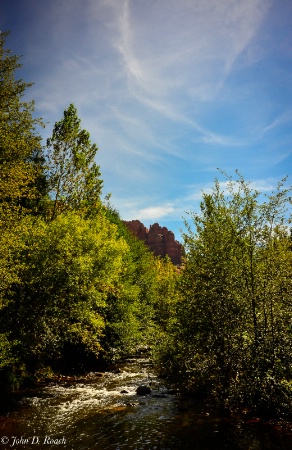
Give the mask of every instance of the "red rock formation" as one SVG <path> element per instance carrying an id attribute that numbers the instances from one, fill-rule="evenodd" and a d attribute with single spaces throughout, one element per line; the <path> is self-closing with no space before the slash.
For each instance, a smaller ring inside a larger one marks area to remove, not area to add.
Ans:
<path id="1" fill-rule="evenodd" d="M 148 236 L 148 229 L 138 220 L 133 220 L 131 221 L 125 222 L 125 223 L 129 229 L 138 239 L 146 241 Z"/>
<path id="2" fill-rule="evenodd" d="M 182 245 L 176 240 L 173 232 L 168 230 L 166 227 L 162 227 L 157 223 L 150 226 L 149 230 L 138 220 L 133 220 L 125 223 L 131 232 L 139 239 L 143 240 L 150 249 L 154 254 L 156 256 L 166 257 L 164 256 L 168 255 L 174 265 L 180 265 L 182 256 Z"/>

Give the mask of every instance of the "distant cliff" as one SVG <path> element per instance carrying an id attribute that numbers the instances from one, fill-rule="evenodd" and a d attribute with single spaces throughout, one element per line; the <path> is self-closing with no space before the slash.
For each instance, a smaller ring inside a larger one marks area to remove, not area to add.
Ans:
<path id="1" fill-rule="evenodd" d="M 158 223 L 154 223 L 148 230 L 139 220 L 133 220 L 131 221 L 125 221 L 125 223 L 131 232 L 139 239 L 143 240 L 150 249 L 154 254 L 156 256 L 164 256 L 168 255 L 171 260 L 175 265 L 181 265 L 182 251 L 183 249 L 182 244 L 175 240 L 174 232 L 168 230 L 166 227 L 161 227 Z"/>

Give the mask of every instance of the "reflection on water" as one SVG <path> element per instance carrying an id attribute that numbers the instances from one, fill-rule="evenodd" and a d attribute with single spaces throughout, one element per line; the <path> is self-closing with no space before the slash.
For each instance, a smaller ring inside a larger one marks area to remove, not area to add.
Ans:
<path id="1" fill-rule="evenodd" d="M 225 449 L 236 450 L 287 450 L 292 448 L 292 435 L 278 431 L 258 422 L 252 423 L 245 423 L 239 420 L 221 419 L 208 414 L 201 406 L 189 399 L 183 399 L 170 392 L 164 382 L 156 377 L 152 372 L 148 360 L 129 360 L 122 366 L 120 373 L 106 373 L 101 377 L 94 374 L 85 380 L 76 382 L 65 382 L 45 387 L 35 394 L 22 399 L 17 410 L 1 417 L 0 428 L 0 449 L 26 449 L 57 448 L 77 450 L 117 450 L 121 449 L 138 450 L 177 450 L 221 450 Z M 151 385 L 152 395 L 136 396 L 136 387 L 142 384 Z"/>

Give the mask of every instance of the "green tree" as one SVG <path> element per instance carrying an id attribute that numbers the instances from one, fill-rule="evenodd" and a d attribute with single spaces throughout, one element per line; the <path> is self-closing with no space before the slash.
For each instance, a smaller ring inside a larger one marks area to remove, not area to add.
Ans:
<path id="1" fill-rule="evenodd" d="M 18 342 L 19 363 L 25 364 L 28 371 L 32 373 L 58 358 L 62 359 L 65 345 L 70 345 L 73 352 L 75 348 L 83 349 L 83 354 L 89 353 L 97 357 L 102 350 L 101 342 L 104 329 L 108 294 L 120 290 L 120 275 L 123 270 L 123 259 L 129 248 L 123 239 L 118 239 L 116 235 L 116 226 L 111 224 L 103 215 L 94 221 L 82 218 L 74 212 L 59 215 L 54 221 L 46 222 L 42 219 L 26 219 L 26 228 L 22 234 L 22 252 L 15 254 L 15 261 L 24 262 L 18 273 L 18 281 L 11 286 L 7 295 L 9 302 L 2 311 L 1 326 L 4 332 L 11 331 L 10 339 Z"/>
<path id="2" fill-rule="evenodd" d="M 143 242 L 134 237 L 120 218 L 118 211 L 108 204 L 104 209 L 104 213 L 109 220 L 117 226 L 119 236 L 123 238 L 127 243 L 129 250 L 127 254 L 125 254 L 123 263 L 124 269 L 120 279 L 121 288 L 119 292 L 111 292 L 107 298 L 106 325 L 104 339 L 105 348 L 107 349 L 107 357 L 117 359 L 124 355 L 134 351 L 137 347 L 150 346 L 153 333 L 154 303 L 156 299 L 157 275 L 155 258 Z"/>
<path id="3" fill-rule="evenodd" d="M 41 120 L 33 118 L 34 110 L 34 102 L 27 102 L 23 100 L 26 91 L 32 84 L 16 78 L 16 72 L 21 66 L 19 56 L 12 55 L 10 50 L 4 49 L 9 32 L 0 33 L 0 316 L 8 303 L 7 294 L 12 285 L 19 281 L 18 274 L 21 265 L 11 256 L 21 250 L 20 236 L 23 230 L 21 220 L 24 215 L 29 213 L 39 214 L 41 207 L 42 199 L 45 194 L 45 179 L 43 173 L 43 161 L 41 139 L 38 130 L 42 124 Z M 10 337 L 10 328 L 0 335 L 0 367 L 5 367 L 16 360 L 14 341 Z"/>
<path id="4" fill-rule="evenodd" d="M 8 225 L 8 219 L 15 211 L 19 212 L 24 207 L 31 209 L 39 208 L 39 203 L 44 193 L 43 163 L 41 141 L 38 129 L 42 124 L 41 120 L 33 118 L 34 108 L 34 102 L 23 102 L 24 93 L 32 85 L 14 77 L 16 70 L 21 67 L 18 56 L 11 55 L 11 51 L 4 48 L 5 42 L 9 32 L 0 33 L 0 214 L 0 220 Z"/>
<path id="5" fill-rule="evenodd" d="M 121 290 L 117 293 L 110 293 L 107 302 L 106 325 L 104 338 L 106 347 L 110 358 L 117 358 L 134 351 L 138 348 L 152 349 L 154 354 L 154 347 L 160 342 L 166 338 L 166 326 L 173 317 L 175 300 L 177 296 L 176 282 L 178 275 L 177 270 L 168 258 L 162 259 L 154 256 L 147 246 L 133 235 L 125 224 L 120 218 L 119 214 L 110 204 L 103 210 L 111 222 L 117 225 L 119 235 L 127 242 L 129 250 L 124 257 L 124 269 L 120 277 Z"/>
<path id="6" fill-rule="evenodd" d="M 247 406 L 254 410 L 277 413 L 290 408 L 291 384 L 291 308 L 289 299 L 292 293 L 291 278 L 292 273 L 290 240 L 288 235 L 285 208 L 289 203 L 288 191 L 280 182 L 276 192 L 261 202 L 260 193 L 252 189 L 238 173 L 237 181 L 227 178 L 227 192 L 223 191 L 217 179 L 212 194 L 204 194 L 200 213 L 190 213 L 195 230 L 188 224 L 184 238 L 187 251 L 185 268 L 181 280 L 182 301 L 178 302 L 177 309 L 178 320 L 173 329 L 174 337 L 168 349 L 173 356 L 172 371 L 180 374 L 180 379 L 187 388 L 209 396 L 222 407 Z"/>
<path id="7" fill-rule="evenodd" d="M 65 110 L 63 119 L 55 124 L 51 138 L 47 140 L 47 148 L 48 174 L 50 190 L 50 194 L 53 201 L 51 216 L 52 220 L 61 212 L 68 210 L 83 210 L 87 213 L 94 210 L 99 206 L 102 184 L 99 167 L 95 162 L 96 153 L 98 149 L 96 144 L 91 144 L 89 132 L 80 128 L 80 120 L 77 115 L 77 111 L 72 103 L 67 110 Z"/>

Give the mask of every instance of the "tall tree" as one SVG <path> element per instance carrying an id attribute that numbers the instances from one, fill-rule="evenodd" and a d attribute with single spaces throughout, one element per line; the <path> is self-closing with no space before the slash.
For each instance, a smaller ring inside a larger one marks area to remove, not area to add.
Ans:
<path id="1" fill-rule="evenodd" d="M 81 129 L 80 124 L 81 120 L 77 117 L 77 111 L 74 105 L 70 103 L 70 106 L 65 110 L 63 119 L 55 124 L 52 135 L 47 141 L 48 154 L 47 155 L 50 192 L 53 202 L 51 217 L 53 220 L 60 212 L 73 209 L 78 210 L 83 209 L 88 213 L 96 208 L 99 204 L 102 185 L 102 181 L 100 178 L 100 168 L 95 162 L 96 153 L 98 149 L 96 145 L 91 143 L 89 133 L 85 130 Z"/>
<path id="2" fill-rule="evenodd" d="M 23 229 L 21 221 L 25 213 L 39 213 L 41 201 L 45 191 L 45 179 L 43 175 L 43 162 L 41 140 L 38 129 L 42 124 L 41 120 L 33 118 L 34 110 L 34 103 L 22 100 L 26 91 L 32 84 L 16 78 L 16 72 L 21 66 L 19 56 L 12 55 L 11 51 L 5 48 L 6 40 L 10 32 L 0 32 L 0 275 L 0 321 L 8 303 L 7 295 L 12 285 L 19 281 L 18 273 L 21 265 L 13 258 L 12 253 L 17 253 L 20 249 L 20 239 Z M 4 333 L 1 325 L 0 342 L 0 369 L 12 364 L 17 358 L 15 351 L 15 342 L 11 338 L 9 329 Z"/>
<path id="3" fill-rule="evenodd" d="M 28 102 L 23 101 L 26 89 L 30 87 L 32 83 L 27 83 L 20 79 L 15 79 L 15 71 L 21 67 L 18 56 L 11 55 L 11 51 L 4 48 L 5 42 L 9 32 L 0 33 L 0 198 L 1 210 L 4 214 L 6 223 L 11 211 L 16 209 L 20 210 L 24 207 L 30 208 L 39 206 L 37 200 L 42 196 L 44 187 L 44 178 L 42 178 L 42 155 L 41 138 L 38 132 L 38 127 L 43 125 L 41 120 L 33 118 L 34 108 L 34 101 Z"/>
<path id="4" fill-rule="evenodd" d="M 292 377 L 291 328 L 292 260 L 291 245 L 286 224 L 288 219 L 285 210 L 289 203 L 289 189 L 284 189 L 282 181 L 275 192 L 261 203 L 260 192 L 253 190 L 238 173 L 238 180 L 227 179 L 227 192 L 222 190 L 220 183 L 216 180 L 213 192 L 204 194 L 200 213 L 190 213 L 195 230 L 189 224 L 185 236 L 187 252 L 185 268 L 182 274 L 181 289 L 184 300 L 178 303 L 177 311 L 178 321 L 174 328 L 174 337 L 170 347 L 173 370 L 180 374 L 180 379 L 188 388 L 206 393 L 223 407 L 246 406 L 258 411 L 277 412 L 291 410 L 291 381 Z"/>

